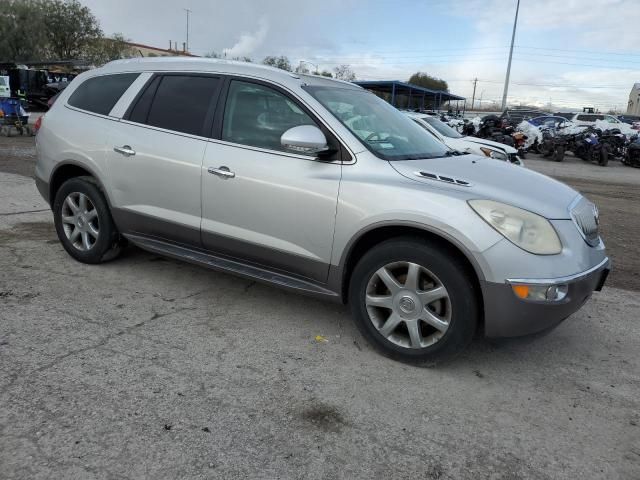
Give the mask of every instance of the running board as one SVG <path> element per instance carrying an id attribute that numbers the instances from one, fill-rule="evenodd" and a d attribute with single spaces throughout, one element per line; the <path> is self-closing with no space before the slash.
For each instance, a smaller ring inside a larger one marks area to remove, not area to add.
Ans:
<path id="1" fill-rule="evenodd" d="M 155 239 L 132 234 L 123 235 L 132 243 L 142 249 L 155 253 L 209 268 L 214 270 L 237 275 L 265 283 L 275 285 L 303 293 L 317 296 L 339 298 L 337 293 L 315 283 L 234 260 L 222 257 Z"/>

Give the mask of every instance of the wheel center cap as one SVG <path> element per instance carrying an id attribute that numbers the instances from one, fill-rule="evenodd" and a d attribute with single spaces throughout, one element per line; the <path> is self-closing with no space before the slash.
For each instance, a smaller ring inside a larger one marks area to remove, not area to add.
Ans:
<path id="1" fill-rule="evenodd" d="M 416 307 L 414 300 L 410 297 L 406 296 L 403 296 L 399 301 L 398 305 L 401 311 L 408 314 L 412 313 L 415 311 Z"/>
<path id="2" fill-rule="evenodd" d="M 84 227 L 85 223 L 84 219 L 82 217 L 78 217 L 77 222 L 77 226 L 80 228 Z"/>

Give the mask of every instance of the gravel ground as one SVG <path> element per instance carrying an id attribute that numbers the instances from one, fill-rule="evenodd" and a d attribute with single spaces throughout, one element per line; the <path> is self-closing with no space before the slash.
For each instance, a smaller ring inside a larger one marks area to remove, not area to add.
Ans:
<path id="1" fill-rule="evenodd" d="M 118 261 L 94 267 L 74 262 L 58 244 L 50 217 L 32 182 L 32 139 L 0 139 L 0 289 L 0 478 L 52 479 L 179 478 L 258 478 L 601 479 L 640 479 L 640 335 L 637 267 L 625 252 L 639 220 L 621 215 L 637 210 L 637 187 L 623 180 L 611 185 L 581 178 L 585 193 L 600 203 L 606 238 L 616 265 L 609 285 L 576 314 L 546 336 L 497 342 L 476 339 L 469 350 L 447 365 L 429 369 L 410 367 L 376 355 L 355 331 L 346 309 L 129 248 Z M 568 160 L 565 175 L 573 177 L 583 166 Z M 531 159 L 526 164 L 535 169 L 549 168 L 548 162 Z M 626 179 L 636 171 L 611 164 Z"/>

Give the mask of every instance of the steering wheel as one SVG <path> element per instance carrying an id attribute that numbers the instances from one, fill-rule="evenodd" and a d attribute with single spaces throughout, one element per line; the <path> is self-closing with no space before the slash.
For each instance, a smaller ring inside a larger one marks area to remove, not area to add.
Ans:
<path id="1" fill-rule="evenodd" d="M 379 133 L 375 132 L 369 134 L 365 139 L 366 142 L 373 140 L 376 136 L 378 140 L 382 140 L 382 139 Z"/>

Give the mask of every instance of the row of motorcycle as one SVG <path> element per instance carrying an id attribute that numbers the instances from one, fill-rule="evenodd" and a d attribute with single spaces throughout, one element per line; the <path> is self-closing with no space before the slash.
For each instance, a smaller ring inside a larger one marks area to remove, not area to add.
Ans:
<path id="1" fill-rule="evenodd" d="M 572 152 L 574 156 L 588 162 L 592 162 L 605 167 L 612 158 L 621 160 L 624 164 L 640 168 L 640 138 L 636 135 L 626 135 L 616 128 L 604 130 L 590 126 L 582 128 L 557 126 L 546 126 L 538 127 L 541 132 L 541 140 L 538 135 L 533 142 L 527 142 L 528 136 L 506 120 L 494 115 L 484 116 L 477 128 L 470 122 L 465 122 L 462 126 L 462 134 L 491 140 L 517 148 L 519 157 L 525 159 L 527 152 L 538 153 L 554 161 L 561 162 L 564 158 L 566 152 Z"/>

